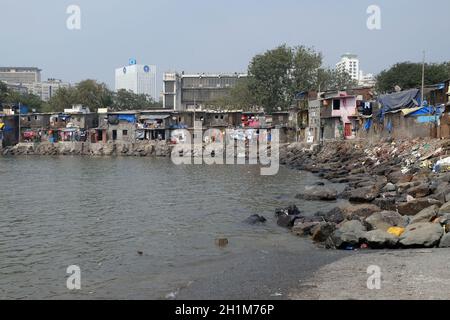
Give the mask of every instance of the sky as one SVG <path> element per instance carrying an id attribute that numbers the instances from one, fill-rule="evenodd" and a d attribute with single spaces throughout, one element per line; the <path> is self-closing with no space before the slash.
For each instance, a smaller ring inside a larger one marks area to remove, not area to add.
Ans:
<path id="1" fill-rule="evenodd" d="M 426 49 L 426 59 L 430 62 L 450 61 L 450 18 L 450 0 L 421 1 L 417 0 L 239 0 L 33 0 L 0 0 L 0 66 L 33 66 L 41 68 L 43 79 L 54 78 L 73 83 L 87 78 L 105 82 L 114 90 L 114 69 L 126 65 L 131 57 L 143 64 L 156 64 L 158 72 L 159 91 L 162 86 L 162 74 L 168 71 L 203 72 L 207 73 L 246 72 L 249 62 L 253 56 L 284 43 L 291 45 L 305 45 L 323 53 L 325 65 L 334 67 L 343 53 L 349 52 L 358 54 L 362 70 L 367 73 L 377 73 L 397 62 L 422 60 L 422 52 Z M 78 5 L 81 11 L 81 30 L 69 30 L 65 24 L 69 16 L 66 12 L 68 5 Z M 370 15 L 366 12 L 369 5 L 377 5 L 381 10 L 381 30 L 370 30 L 366 27 Z"/>

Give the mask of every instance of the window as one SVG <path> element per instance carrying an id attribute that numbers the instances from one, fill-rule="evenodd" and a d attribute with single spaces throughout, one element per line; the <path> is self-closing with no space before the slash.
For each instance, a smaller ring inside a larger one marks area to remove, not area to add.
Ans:
<path id="1" fill-rule="evenodd" d="M 333 101 L 333 110 L 340 110 L 340 100 L 338 99 L 334 100 Z"/>
<path id="2" fill-rule="evenodd" d="M 127 136 L 128 134 L 128 130 L 123 130 L 122 134 L 123 136 Z"/>

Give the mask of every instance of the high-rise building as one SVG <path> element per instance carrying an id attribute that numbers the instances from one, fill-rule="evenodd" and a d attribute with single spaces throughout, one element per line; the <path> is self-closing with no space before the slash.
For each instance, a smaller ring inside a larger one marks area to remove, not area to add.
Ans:
<path id="1" fill-rule="evenodd" d="M 40 82 L 35 82 L 30 84 L 26 84 L 22 85 L 28 89 L 28 93 L 37 95 L 44 101 L 49 101 L 56 92 L 61 88 L 69 88 L 71 84 L 62 82 L 62 80 L 54 79 L 48 79 L 48 81 Z"/>
<path id="2" fill-rule="evenodd" d="M 163 84 L 163 104 L 164 108 L 180 111 L 193 109 L 200 110 L 211 106 L 219 99 L 225 97 L 241 78 L 246 77 L 246 74 L 240 74 L 236 73 L 232 74 L 183 74 L 173 73 L 164 73 Z"/>
<path id="3" fill-rule="evenodd" d="M 115 90 L 117 91 L 123 89 L 130 91 L 136 94 L 144 94 L 148 95 L 155 101 L 159 101 L 159 94 L 157 93 L 156 70 L 156 65 L 145 65 L 133 64 L 136 62 L 130 60 L 130 65 L 115 69 Z"/>
<path id="4" fill-rule="evenodd" d="M 353 80 L 359 81 L 360 72 L 360 68 L 358 56 L 354 54 L 353 54 L 348 53 L 341 56 L 341 60 L 336 65 L 336 70 L 340 72 L 345 72 L 349 74 Z"/>
<path id="5" fill-rule="evenodd" d="M 36 82 L 41 82 L 41 71 L 43 71 L 38 68 L 32 67 L 0 67 L 0 81 L 5 82 L 11 84 L 30 84 Z"/>

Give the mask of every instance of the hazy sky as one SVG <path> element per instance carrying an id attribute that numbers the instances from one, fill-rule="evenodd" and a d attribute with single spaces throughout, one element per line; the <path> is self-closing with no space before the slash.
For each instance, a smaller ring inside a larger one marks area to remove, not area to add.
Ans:
<path id="1" fill-rule="evenodd" d="M 43 78 L 59 78 L 72 83 L 89 77 L 105 82 L 112 88 L 114 84 L 114 68 L 127 64 L 129 58 L 134 57 L 142 64 L 157 64 L 159 80 L 165 71 L 208 72 L 235 72 L 246 71 L 250 59 L 255 55 L 280 44 L 312 46 L 324 54 L 326 66 L 334 66 L 342 53 L 349 52 L 359 54 L 363 71 L 376 73 L 398 61 L 421 61 L 422 50 L 427 49 L 427 60 L 435 62 L 450 60 L 450 0 L 419 1 L 407 0 L 277 0 L 68 0 L 0 0 L 0 66 L 36 66 L 43 69 Z M 71 31 L 66 28 L 66 9 L 71 3 L 81 7 L 81 30 Z M 381 30 L 371 31 L 366 27 L 367 7 L 373 3 L 381 7 Z"/>

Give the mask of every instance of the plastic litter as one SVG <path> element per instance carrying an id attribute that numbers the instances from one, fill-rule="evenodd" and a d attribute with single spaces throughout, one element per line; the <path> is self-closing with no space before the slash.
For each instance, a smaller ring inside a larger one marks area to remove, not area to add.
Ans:
<path id="1" fill-rule="evenodd" d="M 405 232 L 405 228 L 397 227 L 392 227 L 387 230 L 388 233 L 396 236 L 399 237 Z"/>
<path id="2" fill-rule="evenodd" d="M 449 157 L 442 159 L 436 162 L 436 163 L 433 168 L 433 172 L 435 173 L 445 171 L 450 171 L 450 157 Z"/>

